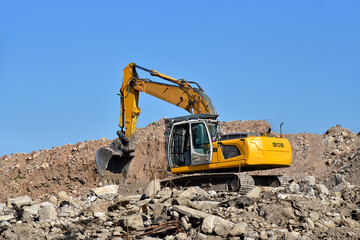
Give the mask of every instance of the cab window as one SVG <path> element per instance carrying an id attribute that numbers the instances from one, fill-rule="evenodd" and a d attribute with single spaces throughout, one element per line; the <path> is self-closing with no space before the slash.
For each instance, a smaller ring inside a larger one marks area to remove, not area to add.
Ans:
<path id="1" fill-rule="evenodd" d="M 206 127 L 204 123 L 196 123 L 191 125 L 192 137 L 192 141 L 194 150 L 196 153 L 205 154 L 206 154 L 209 149 L 210 151 L 210 146 L 208 133 Z"/>
<path id="2" fill-rule="evenodd" d="M 217 126 L 214 124 L 207 124 L 210 134 L 211 138 L 211 139 L 214 143 L 217 139 Z"/>

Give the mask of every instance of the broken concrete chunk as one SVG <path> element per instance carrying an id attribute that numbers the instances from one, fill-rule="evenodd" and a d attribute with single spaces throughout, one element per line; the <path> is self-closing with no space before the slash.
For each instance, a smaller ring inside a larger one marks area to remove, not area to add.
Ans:
<path id="1" fill-rule="evenodd" d="M 290 240 L 294 240 L 301 239 L 301 240 L 303 239 L 298 237 L 300 237 L 300 233 L 294 231 L 292 232 L 284 231 L 281 237 L 283 239 Z M 308 238 L 304 239 L 304 240 L 308 240 L 306 239 Z"/>
<path id="2" fill-rule="evenodd" d="M 144 228 L 143 219 L 141 215 L 137 214 L 136 215 L 132 215 L 125 218 L 124 218 L 123 222 L 125 231 L 126 230 L 139 230 L 143 228 Z"/>
<path id="3" fill-rule="evenodd" d="M 315 196 L 315 192 L 313 188 L 310 184 L 305 184 L 302 188 L 303 193 L 306 195 L 311 196 Z"/>
<path id="4" fill-rule="evenodd" d="M 180 193 L 178 197 L 181 198 L 191 199 L 192 198 L 195 196 L 196 191 L 194 187 L 191 187 L 187 189 L 181 193 Z"/>
<path id="5" fill-rule="evenodd" d="M 18 208 L 22 206 L 27 206 L 31 205 L 32 200 L 29 196 L 25 195 L 26 196 L 22 196 L 15 198 L 8 198 L 7 201 L 7 206 L 9 207 L 14 206 Z"/>
<path id="6" fill-rule="evenodd" d="M 291 182 L 293 183 L 290 183 L 288 187 L 285 189 L 289 192 L 294 193 L 299 193 L 300 189 L 300 186 L 295 182 Z"/>
<path id="7" fill-rule="evenodd" d="M 305 220 L 307 225 L 310 230 L 314 230 L 314 226 L 315 228 L 314 223 L 311 219 L 312 218 L 306 218 Z"/>
<path id="8" fill-rule="evenodd" d="M 318 190 L 319 194 L 322 194 L 327 196 L 329 194 L 329 190 L 327 189 L 325 185 L 321 184 L 315 184 L 312 186 L 317 192 Z"/>
<path id="9" fill-rule="evenodd" d="M 106 221 L 107 217 L 105 213 L 101 212 L 97 212 L 93 214 L 94 217 L 100 219 L 102 221 Z"/>
<path id="10" fill-rule="evenodd" d="M 256 186 L 256 187 L 249 191 L 246 195 L 247 197 L 254 198 L 259 198 L 261 194 L 262 190 L 262 188 L 258 186 Z"/>
<path id="11" fill-rule="evenodd" d="M 9 220 L 15 219 L 14 215 L 10 214 L 8 215 L 6 215 L 0 216 L 0 222 L 7 221 L 11 221 Z"/>
<path id="12" fill-rule="evenodd" d="M 308 177 L 303 177 L 303 181 L 308 184 L 311 185 L 312 185 L 316 184 L 316 180 L 315 176 L 306 176 Z"/>
<path id="13" fill-rule="evenodd" d="M 218 216 L 210 215 L 203 219 L 203 222 L 201 228 L 202 231 L 207 234 L 210 234 L 214 233 L 220 236 L 225 237 L 229 234 L 230 230 L 235 226 L 235 224 Z"/>
<path id="14" fill-rule="evenodd" d="M 154 219 L 156 219 L 160 217 L 166 218 L 166 209 L 164 205 L 165 204 L 158 204 L 153 211 L 153 215 Z"/>
<path id="15" fill-rule="evenodd" d="M 157 194 L 160 198 L 161 199 L 167 199 L 171 197 L 172 196 L 172 192 L 171 189 L 167 188 L 164 188 L 160 190 Z"/>
<path id="16" fill-rule="evenodd" d="M 172 209 L 173 210 L 189 217 L 197 218 L 198 219 L 202 219 L 210 215 L 210 214 L 205 213 L 201 211 L 190 208 L 185 206 L 177 205 L 178 206 L 173 206 Z"/>
<path id="17" fill-rule="evenodd" d="M 335 228 L 336 226 L 336 224 L 331 220 L 322 220 L 319 222 L 327 228 Z"/>
<path id="18" fill-rule="evenodd" d="M 49 200 L 52 204 L 57 205 L 58 203 L 57 197 L 52 195 L 52 196 L 49 197 Z"/>
<path id="19" fill-rule="evenodd" d="M 109 211 L 114 211 L 120 208 L 121 207 L 125 207 L 130 203 L 130 199 L 127 197 L 120 196 L 116 196 L 114 200 L 114 204 L 110 205 L 108 208 Z"/>
<path id="20" fill-rule="evenodd" d="M 219 206 L 220 204 L 220 202 L 214 201 L 190 201 L 186 204 L 190 207 L 201 211 L 207 211 L 215 208 Z"/>
<path id="21" fill-rule="evenodd" d="M 152 181 L 151 181 L 145 191 L 145 193 L 146 197 L 153 198 L 154 198 L 157 193 L 161 190 L 160 180 L 156 179 Z"/>
<path id="22" fill-rule="evenodd" d="M 41 206 L 41 207 L 38 212 L 40 222 L 41 221 L 56 220 L 57 218 L 57 213 L 54 206 L 48 204 Z"/>
<path id="23" fill-rule="evenodd" d="M 71 206 L 67 204 L 63 206 L 62 205 L 60 212 L 60 217 L 73 217 L 75 216 L 75 212 L 72 206 Z"/>
<path id="24" fill-rule="evenodd" d="M 31 222 L 36 218 L 38 217 L 38 211 L 40 210 L 41 206 L 40 204 L 34 204 L 36 205 L 29 206 L 25 206 L 23 207 L 22 220 L 24 222 Z"/>
<path id="25" fill-rule="evenodd" d="M 210 195 L 204 190 L 199 187 L 195 186 L 197 187 L 191 187 L 179 194 L 178 198 L 183 198 L 192 199 L 194 196 L 199 195 L 197 196 L 209 197 Z"/>
<path id="26" fill-rule="evenodd" d="M 110 199 L 116 196 L 118 191 L 118 185 L 107 185 L 105 186 L 96 188 L 91 190 L 94 194 L 95 193 L 98 197 L 106 199 Z"/>
<path id="27" fill-rule="evenodd" d="M 224 237 L 226 237 L 229 233 L 231 229 L 235 226 L 235 224 L 227 220 L 223 219 L 219 217 L 217 218 L 215 218 L 215 225 L 214 232 L 218 235 Z"/>
<path id="28" fill-rule="evenodd" d="M 343 191 L 346 187 L 347 189 L 347 183 L 343 182 L 337 185 L 330 190 L 333 192 L 339 192 Z"/>
<path id="29" fill-rule="evenodd" d="M 212 234 L 215 227 L 215 222 L 214 224 L 215 218 L 217 216 L 210 215 L 206 216 L 203 220 L 203 224 L 202 222 L 201 228 L 202 232 L 204 232 L 206 234 Z"/>
<path id="30" fill-rule="evenodd" d="M 65 201 L 60 204 L 60 216 L 63 217 L 73 217 L 78 216 L 82 211 L 82 206 L 72 201 L 70 202 Z M 90 209 L 92 207 L 91 205 Z"/>
<path id="31" fill-rule="evenodd" d="M 70 201 L 70 197 L 68 195 L 65 191 L 61 191 L 57 193 L 59 202 L 66 201 Z"/>
<path id="32" fill-rule="evenodd" d="M 319 214 L 316 212 L 311 212 L 309 215 L 310 218 L 314 221 L 318 220 L 319 218 Z"/>
<path id="33" fill-rule="evenodd" d="M 244 222 L 239 222 L 241 223 L 236 223 L 232 229 L 230 230 L 229 235 L 230 236 L 240 236 L 246 233 L 247 229 L 247 224 Z"/>

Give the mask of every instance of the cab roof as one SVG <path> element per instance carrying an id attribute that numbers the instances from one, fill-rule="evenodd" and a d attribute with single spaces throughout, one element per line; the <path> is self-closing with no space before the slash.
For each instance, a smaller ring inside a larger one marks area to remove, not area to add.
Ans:
<path id="1" fill-rule="evenodd" d="M 181 117 L 167 118 L 166 117 L 165 122 L 169 122 L 174 123 L 185 121 L 192 120 L 203 119 L 216 120 L 218 119 L 218 115 L 210 114 L 192 114 L 194 115 L 180 116 Z"/>

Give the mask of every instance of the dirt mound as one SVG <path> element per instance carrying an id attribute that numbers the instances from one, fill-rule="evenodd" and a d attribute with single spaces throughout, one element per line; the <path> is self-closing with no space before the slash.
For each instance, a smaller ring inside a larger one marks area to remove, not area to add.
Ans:
<path id="1" fill-rule="evenodd" d="M 94 155 L 97 148 L 108 145 L 112 141 L 104 139 L 93 141 L 93 140 L 75 144 L 74 145 L 68 144 L 60 147 L 56 147 L 26 154 L 24 153 L 18 153 L 7 156 L 0 157 L 0 170 L 1 174 L 0 183 L 0 192 L 3 193 L 0 197 L 1 202 L 7 197 L 15 197 L 23 195 L 29 195 L 35 198 L 41 199 L 60 190 L 66 190 L 75 195 L 83 194 L 84 190 L 95 187 L 100 179 L 96 171 L 96 166 L 94 160 Z"/>
<path id="2" fill-rule="evenodd" d="M 100 179 L 97 173 L 94 158 L 96 150 L 100 147 L 109 145 L 111 141 L 104 138 L 99 140 L 92 140 L 72 145 L 70 144 L 27 154 L 23 153 L 18 153 L 0 158 L 0 193 L 1 191 L 0 202 L 3 202 L 6 198 L 27 195 L 37 199 L 42 199 L 61 190 L 65 190 L 75 197 L 86 193 L 90 189 L 99 185 Z M 292 167 L 284 169 L 279 169 L 257 172 L 261 174 L 287 174 L 299 179 L 304 176 L 313 175 L 329 187 L 333 187 L 344 182 L 349 182 L 353 184 L 359 182 L 360 158 L 360 136 L 340 126 L 331 128 L 323 135 L 304 133 L 285 135 L 290 140 L 293 150 L 293 160 Z M 163 178 L 169 175 L 165 158 L 164 119 L 152 123 L 145 127 L 137 129 L 136 142 L 136 155 L 131 164 L 124 193 L 134 193 L 143 191 L 150 180 Z M 270 126 L 266 121 L 231 121 L 221 123 L 221 129 L 224 134 L 238 132 L 266 132 Z"/>
<path id="3" fill-rule="evenodd" d="M 221 128 L 221 132 L 224 134 L 242 132 L 252 132 L 265 133 L 270 128 L 270 124 L 267 121 L 263 120 L 259 120 L 255 121 L 252 120 L 248 121 L 235 121 L 223 122 L 220 124 Z"/>

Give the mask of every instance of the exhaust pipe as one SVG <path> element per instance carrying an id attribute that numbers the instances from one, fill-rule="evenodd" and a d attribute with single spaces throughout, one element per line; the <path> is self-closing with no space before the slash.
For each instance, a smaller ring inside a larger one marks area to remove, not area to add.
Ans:
<path id="1" fill-rule="evenodd" d="M 282 127 L 284 123 L 283 121 L 280 125 L 280 137 L 283 138 L 284 136 L 282 132 Z"/>

